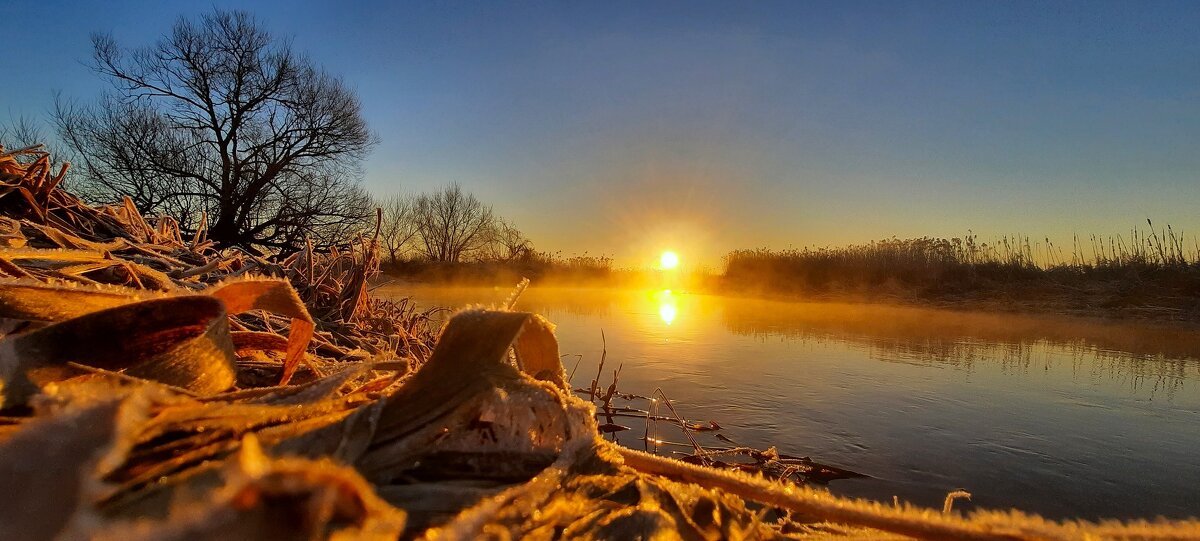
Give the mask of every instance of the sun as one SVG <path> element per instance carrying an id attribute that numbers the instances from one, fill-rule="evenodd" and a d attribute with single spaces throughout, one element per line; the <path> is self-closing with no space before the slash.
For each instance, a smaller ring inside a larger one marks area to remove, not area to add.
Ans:
<path id="1" fill-rule="evenodd" d="M 668 270 L 677 268 L 679 264 L 679 257 L 674 251 L 665 251 L 661 254 L 660 261 L 660 267 L 665 270 Z"/>

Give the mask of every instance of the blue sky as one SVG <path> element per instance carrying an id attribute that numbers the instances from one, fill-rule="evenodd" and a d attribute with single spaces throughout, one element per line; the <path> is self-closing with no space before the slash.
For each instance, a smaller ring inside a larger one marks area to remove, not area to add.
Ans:
<path id="1" fill-rule="evenodd" d="M 122 45 L 148 45 L 181 15 L 195 15 L 213 7 L 247 9 L 359 92 L 367 119 L 382 141 L 366 164 L 366 184 L 373 192 L 422 191 L 456 180 L 514 220 L 542 249 L 612 254 L 625 264 L 638 264 L 663 247 L 676 247 L 689 260 L 715 264 L 729 248 L 840 244 L 895 236 L 962 235 L 970 228 L 985 238 L 1017 233 L 1069 242 L 1071 233 L 1119 233 L 1150 219 L 1200 233 L 1200 3 L 854 2 L 807 3 L 603 2 L 592 3 L 392 2 L 89 3 L 5 2 L 5 52 L 0 57 L 0 118 L 45 115 L 55 90 L 78 99 L 93 99 L 104 84 L 86 66 L 91 31 L 111 31 Z"/>

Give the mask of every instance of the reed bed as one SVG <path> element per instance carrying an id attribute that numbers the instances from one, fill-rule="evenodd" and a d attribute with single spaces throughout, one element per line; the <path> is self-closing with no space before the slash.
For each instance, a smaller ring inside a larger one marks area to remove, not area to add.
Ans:
<path id="1" fill-rule="evenodd" d="M 1175 539 L 1200 537 L 1200 522 L 1058 523 L 1013 511 L 955 514 L 952 493 L 941 510 L 842 499 L 810 486 L 796 472 L 809 464 L 797 458 L 735 446 L 724 454 L 695 444 L 695 464 L 621 447 L 602 438 L 596 415 L 615 425 L 618 375 L 602 394 L 597 378 L 584 401 L 567 384 L 552 324 L 541 316 L 512 310 L 514 304 L 455 313 L 435 337 L 423 328 L 424 316 L 407 304 L 371 299 L 367 284 L 378 262 L 375 242 L 365 237 L 328 253 L 307 249 L 285 257 L 264 257 L 211 244 L 201 230 L 185 237 L 171 218 L 145 219 L 130 205 L 91 208 L 59 187 L 65 171 L 50 172 L 48 155 L 36 148 L 0 152 L 0 397 L 0 485 L 10 488 L 0 501 L 0 539 L 366 539 L 651 538 L 690 539 L 764 538 L 1095 539 Z M 674 423 L 687 437 L 720 426 L 684 420 L 661 392 L 647 407 L 634 412 L 653 422 Z M 745 473 L 729 456 L 747 456 L 761 474 L 779 469 L 771 478 Z M 765 519 L 769 509 L 787 510 L 782 524 Z"/>
<path id="2" fill-rule="evenodd" d="M 843 297 L 925 302 L 997 309 L 1033 309 L 1081 314 L 1139 318 L 1200 320 L 1200 248 L 1170 227 L 1157 228 L 1148 220 L 1148 231 L 1132 229 L 1127 236 L 1092 236 L 1084 242 L 1075 237 L 1069 253 L 1047 238 L 1037 242 L 1026 236 L 1005 237 L 990 243 L 980 242 L 974 234 L 961 238 L 892 239 L 838 248 L 811 248 L 780 250 L 737 250 L 727 255 L 720 288 L 819 297 Z"/>

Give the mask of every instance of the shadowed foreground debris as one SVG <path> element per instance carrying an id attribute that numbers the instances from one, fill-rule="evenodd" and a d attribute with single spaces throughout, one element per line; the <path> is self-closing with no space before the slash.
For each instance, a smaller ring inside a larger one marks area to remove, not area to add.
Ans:
<path id="1" fill-rule="evenodd" d="M 977 512 L 967 519 L 955 513 L 842 499 L 820 490 L 629 450 L 600 438 L 595 406 L 569 390 L 551 323 L 537 315 L 509 310 L 469 309 L 450 318 L 433 347 L 411 307 L 369 299 L 365 282 L 375 268 L 375 243 L 365 240 L 344 251 L 321 255 L 307 250 L 277 262 L 235 250 L 216 251 L 198 231 L 186 241 L 169 218 L 151 226 L 130 205 L 93 209 L 58 188 L 45 155 L 34 150 L 6 154 L 0 149 L 0 274 L 0 391 L 3 397 L 0 425 L 0 539 L 198 539 L 267 538 L 340 539 L 595 538 L 599 539 L 879 538 L 990 539 L 1196 538 L 1200 533 L 1197 521 L 1120 524 L 1057 523 L 1014 512 Z M 789 458 L 747 450 L 757 461 L 794 467 Z M 765 517 L 789 510 L 786 528 Z"/>

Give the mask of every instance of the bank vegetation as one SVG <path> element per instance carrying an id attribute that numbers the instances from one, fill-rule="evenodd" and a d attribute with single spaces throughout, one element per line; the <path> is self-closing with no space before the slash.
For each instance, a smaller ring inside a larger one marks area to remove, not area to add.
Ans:
<path id="1" fill-rule="evenodd" d="M 915 303 L 1004 310 L 1031 310 L 1146 319 L 1200 320 L 1200 251 L 1195 242 L 1171 227 L 1157 227 L 1148 219 L 1145 230 L 1133 229 L 1126 235 L 1076 237 L 1067 250 L 1044 237 L 1040 243 L 1027 236 L 1004 237 L 992 242 L 981 242 L 976 235 L 952 238 L 891 239 L 843 247 L 776 250 L 762 249 L 733 251 L 726 256 L 724 271 L 715 284 L 721 291 L 814 298 L 832 298 Z"/>

